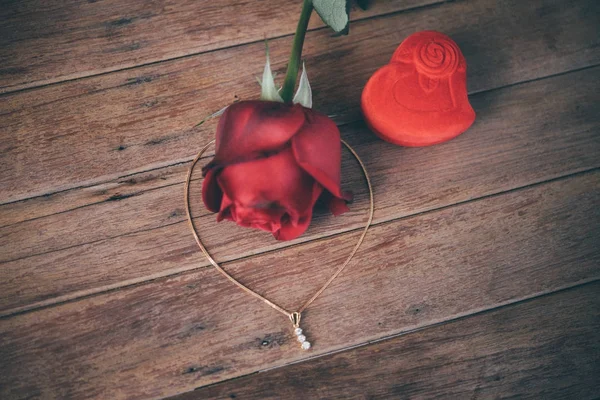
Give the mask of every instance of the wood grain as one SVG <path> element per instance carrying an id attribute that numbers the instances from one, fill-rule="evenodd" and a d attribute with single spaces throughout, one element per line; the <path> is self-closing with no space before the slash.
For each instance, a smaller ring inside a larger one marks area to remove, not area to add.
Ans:
<path id="1" fill-rule="evenodd" d="M 0 320 L 0 358 L 0 396 L 9 398 L 46 397 L 95 398 L 155 398 L 180 393 L 204 385 L 353 346 L 585 282 L 600 279 L 600 250 L 596 244 L 600 233 L 600 214 L 597 207 L 600 191 L 589 189 L 600 185 L 600 171 L 535 186 L 376 226 L 371 230 L 353 263 L 304 314 L 303 325 L 315 348 L 308 354 L 300 351 L 287 319 L 232 285 L 211 268 L 196 271 Z M 226 267 L 240 279 L 286 307 L 294 307 L 313 292 L 352 248 L 357 231 L 233 263 Z"/>
<path id="2" fill-rule="evenodd" d="M 146 191 L 182 183 L 189 166 L 189 161 L 183 163 L 120 177 L 118 179 L 95 185 L 76 188 L 6 204 L 0 205 L 0 227 L 17 224 L 21 222 L 28 221 L 70 211 L 95 204 L 106 202 L 114 202 L 139 195 Z"/>
<path id="3" fill-rule="evenodd" d="M 469 132 L 444 145 L 417 149 L 400 148 L 378 141 L 360 123 L 343 127 L 342 135 L 354 145 L 365 162 L 373 180 L 376 204 L 375 222 L 379 223 L 598 167 L 600 115 L 596 112 L 600 90 L 600 81 L 594 79 L 600 67 L 476 95 L 471 98 L 479 119 Z M 176 184 L 117 201 L 106 202 L 0 229 L 1 254 L 26 257 L 2 264 L 0 271 L 0 311 L 9 313 L 207 265 L 203 259 L 196 257 L 197 249 L 183 215 L 183 186 Z M 283 243 L 274 241 L 270 235 L 241 228 L 229 223 L 216 224 L 212 214 L 199 217 L 202 237 L 218 260 L 230 260 L 358 228 L 364 223 L 367 206 L 365 182 L 356 163 L 346 154 L 343 167 L 345 188 L 354 190 L 357 199 L 349 213 L 337 218 L 319 212 L 308 232 L 296 241 Z M 198 184 L 191 187 L 195 197 L 193 214 L 199 216 L 205 212 L 199 198 Z"/>
<path id="4" fill-rule="evenodd" d="M 333 398 L 353 399 L 424 398 L 467 399 L 498 398 L 541 399 L 594 399 L 600 392 L 600 333 L 600 284 L 596 283 L 581 287 L 406 335 L 363 347 L 212 386 L 172 398 L 176 400 L 209 399 L 288 399 Z"/>
<path id="5" fill-rule="evenodd" d="M 196 149 L 213 135 L 214 124 L 206 124 L 200 129 L 192 128 L 198 121 L 239 97 L 244 99 L 255 98 L 258 93 L 255 77 L 262 70 L 264 59 L 264 43 L 255 43 L 134 69 L 3 96 L 0 106 L 0 127 L 7 137 L 0 143 L 1 203 L 117 179 L 121 176 L 190 160 Z M 361 21 L 353 25 L 352 36 L 331 39 L 327 30 L 311 31 L 307 37 L 305 52 L 309 75 L 313 84 L 315 107 L 326 113 L 338 115 L 339 120 L 357 120 L 360 91 L 370 74 L 386 62 L 399 42 L 414 31 L 427 28 L 440 30 L 452 36 L 461 47 L 469 63 L 469 88 L 473 92 L 586 67 L 600 63 L 596 15 L 597 2 L 581 0 L 565 3 L 559 0 L 507 1 L 482 0 L 475 2 L 452 2 L 433 7 Z M 287 37 L 271 41 L 274 69 L 282 75 L 291 38 Z M 238 68 L 243 59 L 244 71 Z"/>
<path id="6" fill-rule="evenodd" d="M 254 76 L 262 72 L 264 34 L 280 37 L 271 41 L 273 63 L 282 76 L 299 3 L 279 0 L 250 11 L 245 3 L 148 0 L 52 0 L 0 1 L 0 93 L 0 144 L 0 399 L 51 398 L 157 399 L 201 388 L 180 398 L 217 397 L 291 398 L 470 397 L 592 398 L 600 392 L 599 314 L 600 262 L 600 113 L 600 66 L 599 3 L 591 0 L 474 1 L 438 2 L 432 0 L 378 1 L 353 24 L 350 37 L 336 39 L 313 18 L 305 52 L 317 107 L 343 125 L 342 134 L 364 158 L 373 178 L 377 203 L 376 222 L 352 264 L 304 314 L 303 327 L 314 347 L 309 354 L 300 350 L 286 318 L 231 285 L 202 259 L 183 220 L 182 179 L 194 151 L 214 133 L 214 120 L 198 128 L 191 128 L 201 118 L 235 99 L 257 97 Z M 419 29 L 438 29 L 457 39 L 469 62 L 469 91 L 479 119 L 469 132 L 446 144 L 423 149 L 403 149 L 380 142 L 359 122 L 358 99 L 364 82 L 406 36 Z M 352 249 L 366 215 L 365 185 L 355 162 L 346 155 L 343 161 L 344 186 L 358 193 L 351 212 L 337 219 L 319 211 L 307 235 L 292 243 L 276 243 L 267 235 L 213 222 L 200 203 L 198 180 L 193 187 L 194 211 L 209 248 L 235 277 L 292 311 L 324 282 Z"/>
<path id="7" fill-rule="evenodd" d="M 281 0 L 272 1 L 238 2 L 219 0 L 208 3 L 191 0 L 163 1 L 136 0 L 132 1 L 105 0 L 101 1 L 67 0 L 44 2 L 37 0 L 5 2 L 0 9 L 0 59 L 4 60 L 0 72 L 0 92 L 9 91 L 112 71 L 242 44 L 269 38 L 293 34 L 301 8 L 301 2 Z M 431 0 L 393 0 L 389 1 L 373 1 L 367 12 L 354 7 L 350 17 L 355 20 L 440 2 Z M 316 14 L 308 27 L 312 29 L 324 26 Z"/>

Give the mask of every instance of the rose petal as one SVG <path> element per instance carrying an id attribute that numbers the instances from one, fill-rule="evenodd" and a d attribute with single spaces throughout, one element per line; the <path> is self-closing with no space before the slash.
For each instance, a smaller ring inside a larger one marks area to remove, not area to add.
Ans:
<path id="1" fill-rule="evenodd" d="M 312 207 L 311 201 L 314 179 L 296 164 L 292 151 L 288 148 L 281 152 L 269 157 L 243 163 L 231 165 L 223 169 L 219 175 L 217 180 L 223 192 L 238 205 L 257 209 L 277 207 L 301 212 Z"/>
<path id="2" fill-rule="evenodd" d="M 217 182 L 216 175 L 217 175 L 217 171 L 213 169 L 208 171 L 204 179 L 202 186 L 202 198 L 205 205 L 208 210 L 212 212 L 218 212 L 220 209 L 223 194 L 220 187 Z"/>
<path id="3" fill-rule="evenodd" d="M 346 200 L 338 198 L 333 195 L 327 191 L 324 191 L 321 197 L 321 200 L 328 208 L 331 213 L 335 216 L 337 216 L 349 211 Z"/>
<path id="4" fill-rule="evenodd" d="M 230 165 L 222 170 L 217 179 L 220 187 L 227 197 L 233 201 L 236 215 L 234 219 L 239 223 L 250 224 L 255 223 L 265 225 L 268 220 L 273 223 L 271 232 L 275 233 L 285 225 L 284 237 L 289 237 L 288 232 L 291 226 L 300 226 L 305 231 L 312 215 L 312 208 L 322 190 L 319 185 L 315 189 L 315 181 L 311 176 L 298 166 L 290 147 L 278 153 L 269 157 L 242 163 Z M 280 221 L 285 214 L 289 215 L 285 221 Z"/>
<path id="5" fill-rule="evenodd" d="M 227 194 L 223 193 L 219 212 L 217 216 L 217 222 L 224 220 L 235 220 L 236 215 L 235 212 L 235 208 L 233 203 Z M 219 189 L 220 191 L 220 186 Z"/>
<path id="6" fill-rule="evenodd" d="M 295 239 L 304 233 L 307 229 L 311 221 L 312 217 L 312 210 L 307 216 L 303 216 L 295 225 L 290 223 L 284 223 L 279 230 L 273 233 L 274 239 L 281 241 L 287 241 Z"/>
<path id="7" fill-rule="evenodd" d="M 216 134 L 215 157 L 208 165 L 203 168 L 204 173 L 218 164 L 222 166 L 256 159 L 277 151 L 286 146 L 288 141 L 294 136 L 305 122 L 305 117 L 301 106 L 265 101 L 244 101 L 230 105 L 219 120 Z"/>
<path id="8" fill-rule="evenodd" d="M 294 221 L 290 219 L 282 219 L 281 227 L 279 231 L 274 233 L 274 237 L 278 240 L 283 241 L 292 240 L 303 234 L 307 229 L 312 219 L 313 207 L 310 207 L 305 213 Z M 311 203 L 314 205 L 323 191 L 322 185 L 314 181 Z"/>
<path id="9" fill-rule="evenodd" d="M 255 209 L 237 205 L 235 205 L 230 208 L 235 210 L 235 217 L 234 221 L 239 225 L 245 227 L 252 227 L 274 233 L 280 229 L 281 225 L 281 220 L 285 213 L 285 210 L 276 208 L 268 209 Z"/>
<path id="10" fill-rule="evenodd" d="M 317 112 L 308 109 L 304 109 L 308 121 L 292 139 L 292 147 L 296 160 L 301 167 L 307 172 L 327 190 L 336 197 L 349 201 L 352 197 L 351 193 L 343 193 L 340 186 L 341 162 L 341 144 L 339 131 L 335 123 L 327 117 Z"/>

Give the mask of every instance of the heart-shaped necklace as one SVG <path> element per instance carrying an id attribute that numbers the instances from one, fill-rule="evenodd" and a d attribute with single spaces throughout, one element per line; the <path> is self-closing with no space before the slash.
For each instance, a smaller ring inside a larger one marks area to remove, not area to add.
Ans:
<path id="1" fill-rule="evenodd" d="M 307 350 L 311 348 L 311 344 L 307 339 L 300 325 L 302 313 L 337 277 L 348 265 L 362 243 L 373 220 L 374 206 L 373 192 L 371 182 L 364 164 L 353 148 L 346 142 L 342 140 L 341 141 L 357 160 L 361 167 L 367 182 L 370 202 L 368 220 L 357 243 L 345 261 L 314 295 L 300 307 L 297 311 L 291 312 L 283 308 L 256 292 L 241 283 L 226 271 L 214 260 L 205 247 L 199 237 L 191 215 L 189 200 L 189 188 L 194 167 L 201 157 L 214 142 L 214 140 L 205 145 L 193 160 L 188 173 L 185 184 L 185 202 L 187 217 L 190 226 L 195 239 L 201 251 L 208 260 L 220 273 L 237 286 L 249 294 L 259 299 L 277 311 L 287 316 L 293 324 L 293 331 L 302 349 Z"/>

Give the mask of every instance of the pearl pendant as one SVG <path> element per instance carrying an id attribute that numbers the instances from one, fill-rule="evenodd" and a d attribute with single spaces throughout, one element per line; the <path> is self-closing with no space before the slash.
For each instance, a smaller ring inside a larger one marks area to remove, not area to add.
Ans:
<path id="1" fill-rule="evenodd" d="M 299 327 L 300 319 L 300 313 L 295 312 L 291 314 L 290 313 L 290 318 L 294 326 L 294 332 L 297 337 L 297 339 L 300 344 L 302 349 L 306 350 L 310 349 L 311 345 L 309 341 L 307 341 L 306 337 L 303 333 L 303 330 Z"/>

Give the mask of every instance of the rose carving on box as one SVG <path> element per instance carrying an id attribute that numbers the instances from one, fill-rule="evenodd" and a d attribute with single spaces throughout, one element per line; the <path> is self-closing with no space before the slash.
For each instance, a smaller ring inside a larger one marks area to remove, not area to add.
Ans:
<path id="1" fill-rule="evenodd" d="M 425 146 L 443 142 L 452 138 L 467 130 L 475 120 L 475 113 L 468 100 L 466 82 L 466 61 L 457 44 L 446 35 L 433 31 L 421 31 L 410 36 L 397 48 L 392 57 L 390 63 L 381 68 L 370 78 L 362 94 L 361 104 L 366 121 L 374 132 L 386 141 L 405 146 Z"/>

